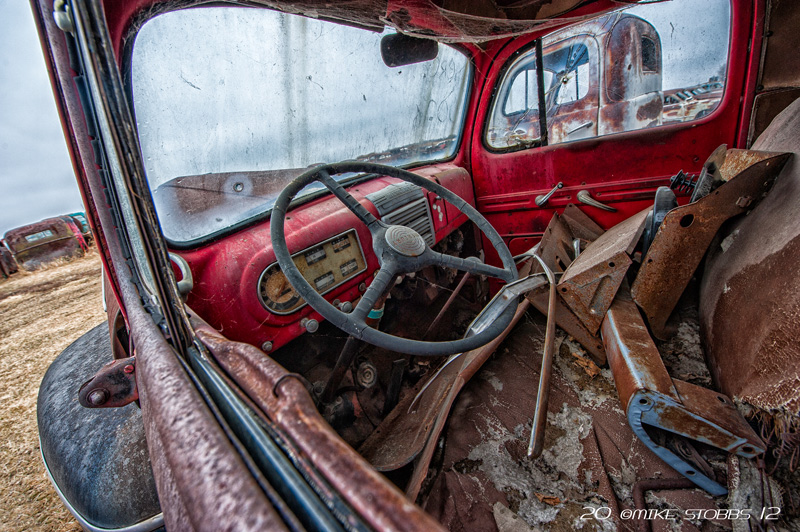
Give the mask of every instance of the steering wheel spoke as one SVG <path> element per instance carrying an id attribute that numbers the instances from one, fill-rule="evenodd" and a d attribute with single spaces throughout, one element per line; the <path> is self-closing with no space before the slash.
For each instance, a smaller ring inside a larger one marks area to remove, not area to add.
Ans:
<path id="1" fill-rule="evenodd" d="M 317 175 L 317 180 L 321 183 L 337 197 L 352 212 L 366 225 L 371 229 L 373 225 L 380 223 L 375 216 L 371 213 L 343 187 L 335 180 L 334 180 L 326 170 L 320 169 Z"/>
<path id="2" fill-rule="evenodd" d="M 466 259 L 429 250 L 426 251 L 426 264 L 435 265 L 455 269 L 469 273 L 473 275 L 484 275 L 500 279 L 505 281 L 509 281 L 509 274 L 508 270 L 485 264 L 476 257 Z"/>
<path id="3" fill-rule="evenodd" d="M 354 319 L 361 323 L 365 323 L 370 311 L 374 308 L 375 305 L 391 286 L 395 279 L 396 273 L 391 263 L 386 262 L 380 269 L 354 309 L 351 314 Z"/>

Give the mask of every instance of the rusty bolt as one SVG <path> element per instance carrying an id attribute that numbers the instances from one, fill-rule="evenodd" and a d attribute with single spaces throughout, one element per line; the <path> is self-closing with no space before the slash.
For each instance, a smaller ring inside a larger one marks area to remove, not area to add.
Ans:
<path id="1" fill-rule="evenodd" d="M 104 404 L 108 400 L 109 394 L 106 390 L 102 389 L 96 389 L 88 394 L 87 399 L 90 404 L 94 406 L 100 406 Z"/>
<path id="2" fill-rule="evenodd" d="M 265 341 L 262 345 L 262 349 L 263 351 L 268 352 L 272 350 L 273 348 L 273 343 L 270 341 Z"/>
<path id="3" fill-rule="evenodd" d="M 737 200 L 736 205 L 741 208 L 745 208 L 749 206 L 752 202 L 752 198 L 748 196 L 745 196 L 741 197 Z"/>
<path id="4" fill-rule="evenodd" d="M 129 364 L 124 366 L 123 371 L 128 374 L 133 373 L 135 369 L 133 365 L 131 364 Z"/>

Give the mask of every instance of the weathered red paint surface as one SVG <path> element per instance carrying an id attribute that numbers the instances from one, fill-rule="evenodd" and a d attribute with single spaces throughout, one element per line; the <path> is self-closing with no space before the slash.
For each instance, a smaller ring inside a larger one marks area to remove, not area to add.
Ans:
<path id="1" fill-rule="evenodd" d="M 304 318 L 323 320 L 309 305 L 289 315 L 273 314 L 264 308 L 258 298 L 259 280 L 262 272 L 276 260 L 271 244 L 269 221 L 265 221 L 243 231 L 223 238 L 211 244 L 190 250 L 175 250 L 188 261 L 194 280 L 194 288 L 186 302 L 212 325 L 233 339 L 260 346 L 266 341 L 272 342 L 273 349 L 277 349 L 305 332 L 300 322 Z M 315 245 L 331 236 L 355 228 L 367 261 L 367 271 L 350 279 L 326 295 L 329 300 L 354 301 L 362 295 L 358 289 L 360 283 L 370 284 L 379 265 L 373 252 L 370 231 L 336 198 L 328 196 L 292 210 L 288 215 L 285 229 L 287 241 L 291 243 L 290 253 Z M 473 201 L 469 178 L 465 171 L 448 164 L 417 170 L 419 174 L 437 181 L 469 202 Z M 428 194 L 437 242 L 463 223 L 467 217 L 448 204 L 445 208 L 433 194 Z M 379 178 L 348 188 L 349 192 L 377 217 L 377 212 L 373 204 L 364 197 L 398 180 L 388 178 Z M 234 317 L 230 310 L 231 301 L 237 301 L 237 311 Z"/>

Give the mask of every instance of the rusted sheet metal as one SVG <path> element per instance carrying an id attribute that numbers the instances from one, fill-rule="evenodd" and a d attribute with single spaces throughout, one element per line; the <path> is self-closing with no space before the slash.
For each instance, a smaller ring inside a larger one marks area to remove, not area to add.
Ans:
<path id="1" fill-rule="evenodd" d="M 7 277 L 18 271 L 18 266 L 10 251 L 6 247 L 3 241 L 0 241 L 0 275 Z"/>
<path id="2" fill-rule="evenodd" d="M 634 518 L 637 522 L 637 532 L 651 532 L 651 519 L 647 518 L 646 491 L 667 490 L 692 489 L 696 485 L 691 481 L 684 478 L 653 478 L 636 482 L 633 487 L 632 492 L 635 508 L 641 512 L 634 513 Z"/>
<path id="3" fill-rule="evenodd" d="M 625 409 L 629 424 L 638 438 L 669 465 L 701 487 L 714 495 L 722 495 L 727 491 L 694 461 L 673 451 L 671 447 L 653 438 L 653 428 L 694 440 L 750 459 L 765 451 L 766 446 L 735 408 L 731 400 L 725 395 L 670 377 L 642 318 L 626 288 L 622 288 L 615 299 L 603 322 L 601 333 L 621 402 Z"/>
<path id="4" fill-rule="evenodd" d="M 632 261 L 630 256 L 644 228 L 645 220 L 650 209 L 646 209 L 611 228 L 586 248 L 566 270 L 558 286 L 559 293 L 565 302 L 590 333 L 596 333 Z"/>
<path id="5" fill-rule="evenodd" d="M 241 530 L 287 530 L 282 520 L 223 431 L 179 362 L 176 354 L 164 340 L 162 332 L 147 313 L 133 300 L 126 298 L 133 342 L 137 348 L 137 381 L 151 462 L 167 530 L 231 530 L 231 516 L 235 513 L 239 519 L 235 526 Z"/>
<path id="6" fill-rule="evenodd" d="M 557 296 L 555 308 L 555 317 L 557 325 L 569 334 L 585 348 L 597 365 L 601 366 L 605 365 L 607 360 L 605 348 L 599 335 L 591 333 L 567 306 Z M 547 309 L 548 298 L 547 292 L 544 288 L 528 294 L 527 298 L 538 311 L 547 316 L 548 307 Z"/>
<path id="7" fill-rule="evenodd" d="M 724 160 L 719 167 L 719 171 L 721 178 L 725 181 L 729 181 L 748 168 L 760 162 L 775 157 L 779 153 L 773 152 L 752 150 L 734 149 L 728 149 L 724 156 Z"/>
<path id="8" fill-rule="evenodd" d="M 363 456 L 379 471 L 389 471 L 399 469 L 417 458 L 432 438 L 431 434 L 441 432 L 443 423 L 456 396 L 466 382 L 470 379 L 497 348 L 505 337 L 520 319 L 528 306 L 519 307 L 509 327 L 497 338 L 485 346 L 462 354 L 456 361 L 448 365 L 438 373 L 433 381 L 420 392 L 408 394 L 383 421 L 379 427 L 359 448 L 359 453 Z M 421 382 L 418 388 L 424 388 Z M 422 458 L 419 463 L 426 462 Z"/>
<path id="9" fill-rule="evenodd" d="M 440 436 L 445 427 L 451 409 L 459 393 L 463 387 L 497 349 L 526 312 L 529 306 L 528 301 L 523 301 L 518 307 L 513 320 L 504 332 L 487 345 L 462 355 L 460 364 L 451 364 L 445 371 L 451 366 L 457 367 L 458 371 L 450 376 L 450 381 L 454 380 L 453 385 L 444 387 L 448 390 L 444 402 L 437 398 L 431 401 L 429 396 L 427 403 L 436 405 L 434 421 L 425 439 L 423 448 L 417 453 L 413 472 L 405 493 L 412 500 L 416 500 L 423 483 L 427 477 L 430 463 L 438 446 Z M 401 447 L 404 436 L 401 432 L 396 434 L 402 437 L 395 443 L 394 448 Z M 416 408 L 420 410 L 425 409 L 427 405 L 419 402 Z M 445 375 L 441 374 L 435 378 L 440 379 Z"/>
<path id="10" fill-rule="evenodd" d="M 573 237 L 590 242 L 594 241 L 602 235 L 605 231 L 598 224 L 582 211 L 579 207 L 574 204 L 570 203 L 565 208 L 561 216 L 562 221 L 569 227 Z"/>
<path id="11" fill-rule="evenodd" d="M 539 246 L 539 255 L 554 272 L 564 272 L 572 262 L 575 255 L 574 243 L 577 238 L 581 247 L 603 235 L 604 230 L 573 204 L 569 204 L 561 215 L 555 214 L 546 228 Z M 567 332 L 586 348 L 598 365 L 604 365 L 606 361 L 605 351 L 599 335 L 590 332 L 565 304 L 560 295 L 556 298 L 555 311 L 556 324 Z M 528 293 L 527 298 L 540 313 L 547 315 L 548 309 L 547 286 Z M 522 276 L 542 269 L 534 260 L 520 272 Z"/>
<path id="12" fill-rule="evenodd" d="M 422 530 L 442 530 L 441 526 L 406 498 L 337 435 L 318 413 L 308 392 L 301 382 L 258 349 L 248 344 L 229 341 L 208 326 L 198 326 L 197 335 L 209 349 L 220 365 L 296 448 L 298 455 L 308 466 L 308 473 L 319 472 L 337 493 L 375 530 L 415 531 Z"/>
<path id="13" fill-rule="evenodd" d="M 6 232 L 4 238 L 8 247 L 17 263 L 26 270 L 31 270 L 47 262 L 64 257 L 80 256 L 83 252 L 81 244 L 76 237 L 75 232 L 71 226 L 75 222 L 69 223 L 60 217 L 56 217 L 18 228 Z"/>
<path id="14" fill-rule="evenodd" d="M 751 208 L 769 191 L 776 177 L 789 157 L 789 153 L 772 153 L 766 158 L 739 150 L 730 150 L 723 164 L 736 169 L 746 160 L 760 159 L 711 193 L 693 203 L 673 209 L 665 217 L 645 257 L 632 289 L 633 298 L 645 314 L 655 336 L 663 340 L 668 336 L 667 321 L 719 228 L 726 220 Z"/>
<path id="15" fill-rule="evenodd" d="M 109 408 L 125 406 L 139 398 L 138 390 L 136 382 L 136 360 L 134 356 L 129 358 L 114 360 L 106 364 L 89 380 L 80 386 L 78 397 L 81 405 L 88 408 Z"/>
<path id="16" fill-rule="evenodd" d="M 747 215 L 727 224 L 719 236 L 722 246 L 711 245 L 700 289 L 700 320 L 703 345 L 715 383 L 727 394 L 774 416 L 779 424 L 790 426 L 800 418 L 800 387 L 797 382 L 800 371 L 800 276 L 796 273 L 800 260 L 800 225 L 797 220 L 800 200 L 800 103 L 798 99 L 776 118 L 754 144 L 754 149 L 795 153 L 786 164 L 769 195 Z"/>

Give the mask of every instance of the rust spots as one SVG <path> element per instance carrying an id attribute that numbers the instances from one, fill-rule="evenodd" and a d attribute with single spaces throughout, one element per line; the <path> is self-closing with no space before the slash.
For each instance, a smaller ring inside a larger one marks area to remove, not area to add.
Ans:
<path id="1" fill-rule="evenodd" d="M 657 119 L 661 113 L 663 108 L 663 101 L 659 98 L 653 98 L 650 102 L 639 107 L 637 111 L 637 119 L 641 121 Z"/>

